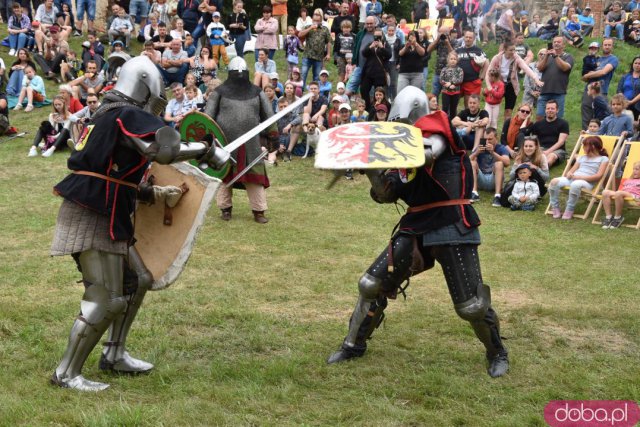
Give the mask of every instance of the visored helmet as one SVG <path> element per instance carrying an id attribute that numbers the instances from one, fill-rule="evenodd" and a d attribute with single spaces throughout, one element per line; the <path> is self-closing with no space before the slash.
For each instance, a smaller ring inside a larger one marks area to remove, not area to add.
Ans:
<path id="1" fill-rule="evenodd" d="M 161 114 L 164 110 L 167 104 L 164 82 L 162 76 L 157 68 L 149 58 L 145 56 L 137 56 L 127 61 L 123 64 L 119 73 L 118 79 L 113 89 L 123 95 L 135 104 L 147 111 L 155 115 Z"/>

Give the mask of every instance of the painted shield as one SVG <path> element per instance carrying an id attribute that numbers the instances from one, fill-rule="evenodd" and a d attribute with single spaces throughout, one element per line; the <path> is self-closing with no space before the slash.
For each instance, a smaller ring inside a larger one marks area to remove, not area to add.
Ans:
<path id="1" fill-rule="evenodd" d="M 169 286 L 177 279 L 184 268 L 193 248 L 196 236 L 205 219 L 207 211 L 211 205 L 220 184 L 220 180 L 207 175 L 194 166 L 184 162 L 170 165 L 152 164 L 149 174 L 155 176 L 155 184 L 162 186 L 171 185 L 179 187 L 185 184 L 188 188 L 175 207 L 171 208 L 172 225 L 164 225 L 165 209 L 164 203 L 156 203 L 152 205 L 139 204 L 135 214 L 135 246 L 146 266 L 153 276 L 152 290 L 164 289 Z"/>
<path id="2" fill-rule="evenodd" d="M 223 147 L 228 144 L 227 140 L 218 124 L 206 114 L 199 112 L 191 112 L 185 116 L 180 125 L 179 131 L 182 140 L 187 142 L 202 141 L 205 135 L 212 134 Z M 229 172 L 231 168 L 230 164 L 226 164 L 222 169 L 207 168 L 204 172 L 208 175 L 216 178 L 223 179 Z M 194 160 L 190 163 L 197 167 L 198 162 Z"/>
<path id="3" fill-rule="evenodd" d="M 349 169 L 415 168 L 425 164 L 425 157 L 421 131 L 413 126 L 396 122 L 364 122 L 344 125 L 330 129 L 321 133 L 316 152 L 315 161 L 315 168 L 336 170 Z"/>

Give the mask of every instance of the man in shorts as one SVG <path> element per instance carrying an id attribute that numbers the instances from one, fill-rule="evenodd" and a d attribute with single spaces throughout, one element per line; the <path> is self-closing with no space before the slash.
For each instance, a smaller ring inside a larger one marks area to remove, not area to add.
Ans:
<path id="1" fill-rule="evenodd" d="M 569 123 L 558 116 L 558 102 L 553 99 L 546 101 L 545 112 L 545 119 L 534 123 L 524 130 L 526 135 L 536 135 L 548 163 L 550 169 L 554 164 L 565 161 L 567 154 L 565 148 L 565 144 L 569 134 Z"/>
<path id="2" fill-rule="evenodd" d="M 497 207 L 501 207 L 500 199 L 504 177 L 504 170 L 510 165 L 510 158 L 508 148 L 498 142 L 496 129 L 490 127 L 485 130 L 485 136 L 469 156 L 472 165 L 474 176 L 474 186 L 471 199 L 473 201 L 479 200 L 479 196 L 478 189 L 485 191 L 490 191 L 494 190 L 494 197 L 492 202 L 492 206 Z"/>
<path id="3" fill-rule="evenodd" d="M 458 57 L 458 66 L 463 69 L 464 75 L 461 87 L 461 93 L 464 97 L 464 106 L 468 107 L 469 96 L 473 94 L 479 95 L 482 87 L 482 82 L 488 68 L 489 63 L 486 59 L 486 55 L 483 50 L 475 45 L 475 34 L 472 29 L 465 29 L 463 32 L 463 39 L 464 45 L 456 50 Z"/>

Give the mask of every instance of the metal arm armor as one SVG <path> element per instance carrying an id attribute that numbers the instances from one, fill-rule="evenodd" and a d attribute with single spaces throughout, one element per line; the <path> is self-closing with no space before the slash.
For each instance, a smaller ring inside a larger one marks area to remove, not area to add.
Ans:
<path id="1" fill-rule="evenodd" d="M 377 169 L 370 169 L 365 171 L 365 172 L 372 186 L 370 192 L 372 199 L 378 203 L 394 203 L 399 199 L 392 187 L 386 175 L 385 170 Z"/>

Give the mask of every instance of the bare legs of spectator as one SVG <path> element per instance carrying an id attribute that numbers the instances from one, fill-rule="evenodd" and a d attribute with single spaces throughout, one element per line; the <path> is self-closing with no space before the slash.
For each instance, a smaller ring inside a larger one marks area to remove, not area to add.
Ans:
<path id="1" fill-rule="evenodd" d="M 28 86 L 29 87 L 23 87 L 21 91 L 15 108 L 13 108 L 18 110 L 22 108 L 22 104 L 25 98 L 27 99 L 27 110 L 30 111 L 33 109 L 33 105 L 34 91 L 32 87 Z"/>
<path id="2" fill-rule="evenodd" d="M 255 72 L 254 79 L 254 85 L 255 85 L 263 89 L 266 85 L 271 83 L 271 81 L 268 74 L 265 73 Z"/>

